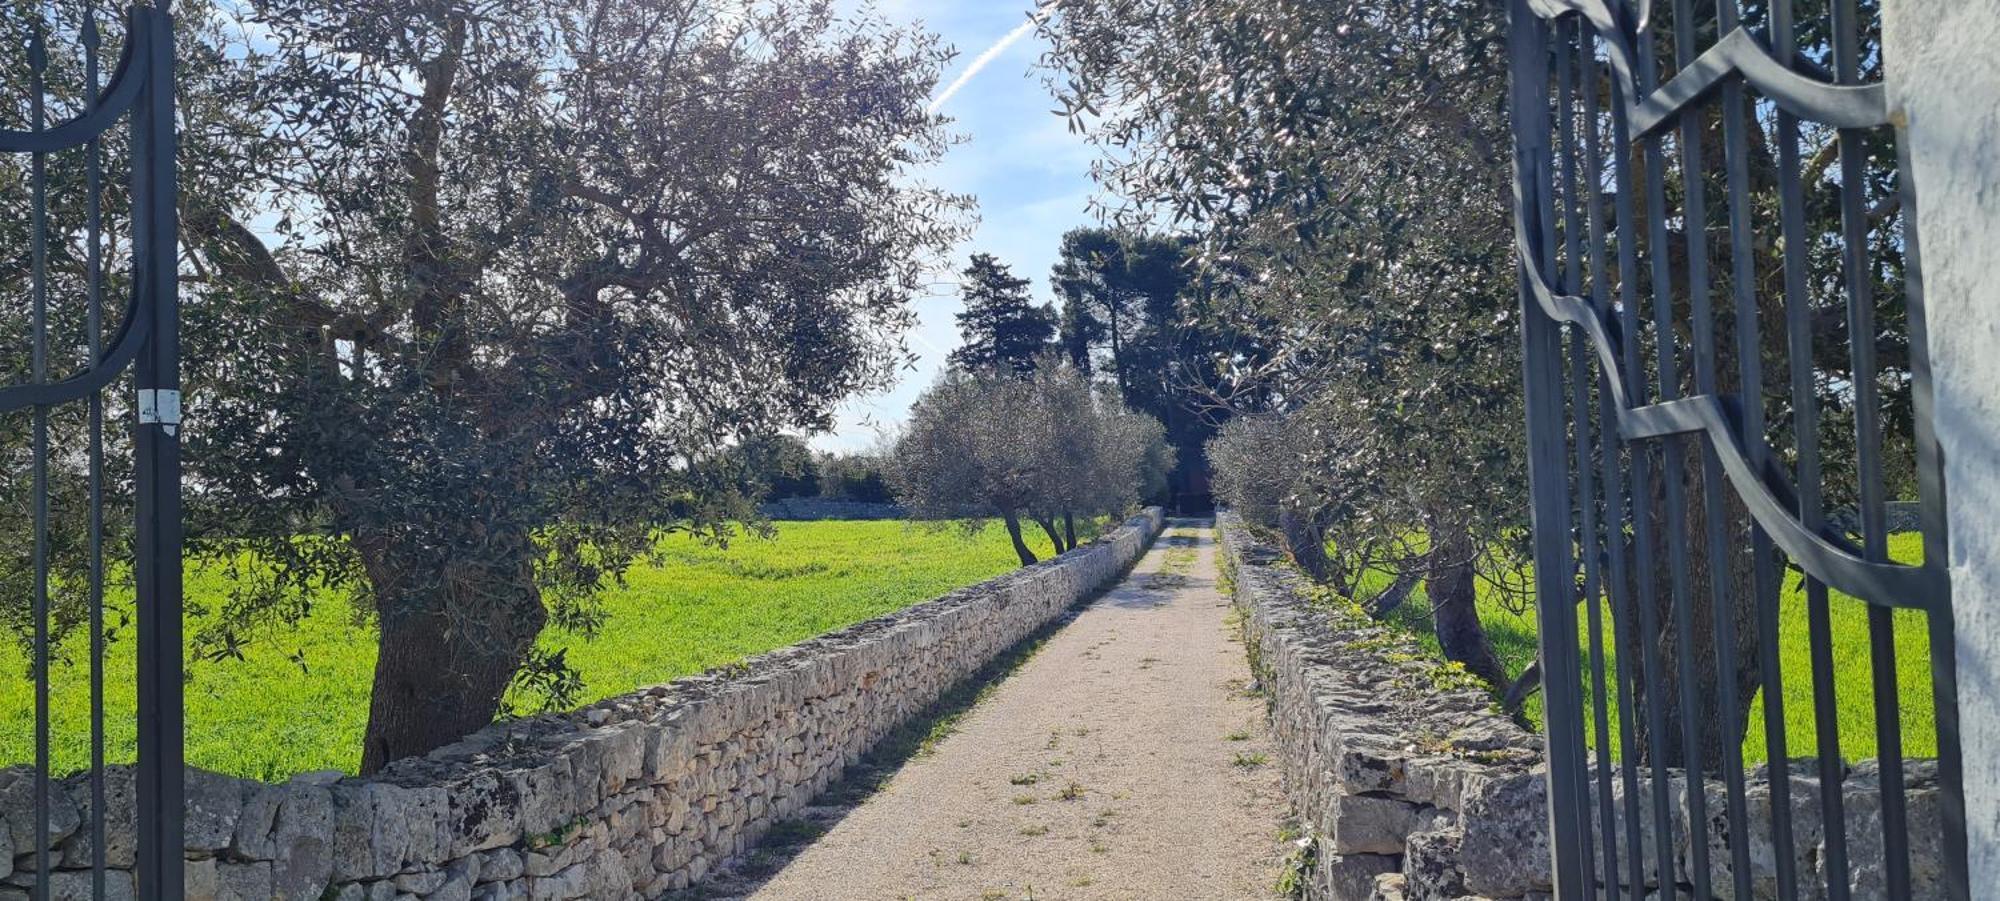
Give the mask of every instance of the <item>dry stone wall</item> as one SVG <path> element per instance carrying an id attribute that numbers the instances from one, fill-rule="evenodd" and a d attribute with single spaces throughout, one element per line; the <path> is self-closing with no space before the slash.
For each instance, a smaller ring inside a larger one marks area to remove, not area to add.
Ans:
<path id="1" fill-rule="evenodd" d="M 761 506 L 759 512 L 765 517 L 776 520 L 810 521 L 829 520 L 885 520 L 905 518 L 906 512 L 900 505 L 818 498 L 788 498 L 769 502 Z"/>
<path id="2" fill-rule="evenodd" d="M 1231 514 L 1221 515 L 1224 553 L 1254 667 L 1267 697 L 1287 795 L 1311 834 L 1309 898 L 1335 901 L 1542 897 L 1551 889 L 1546 777 L 1539 740 L 1493 710 L 1490 695 L 1436 664 L 1411 638 L 1315 591 L 1305 578 Z M 1863 760 L 1848 767 L 1841 782 L 1851 898 L 1884 899 L 1881 797 L 1877 763 Z M 1915 898 L 1942 898 L 1941 810 L 1935 760 L 1910 760 L 1904 765 Z M 1795 830 L 1792 856 L 1804 899 L 1824 898 L 1826 840 L 1816 763 L 1801 761 L 1786 782 Z M 1777 850 L 1769 832 L 1772 789 L 1769 769 L 1761 766 L 1746 773 L 1751 894 L 1775 899 Z M 1645 886 L 1636 896 L 1656 897 L 1661 887 L 1649 780 L 1627 786 L 1620 775 L 1612 781 L 1614 823 L 1626 823 L 1628 796 L 1637 798 L 1643 865 L 1636 879 L 1620 833 L 1617 881 Z M 1721 781 L 1705 780 L 1708 882 L 1716 898 L 1736 898 Z M 1691 895 L 1696 868 L 1682 771 L 1667 770 L 1672 852 L 1667 882 Z M 1605 835 L 1592 837 L 1601 877 Z"/>
<path id="3" fill-rule="evenodd" d="M 373 778 L 307 773 L 279 786 L 190 770 L 187 809 L 187 898 L 373 901 L 501 899 L 652 898 L 698 883 L 752 846 L 770 826 L 797 813 L 876 743 L 995 657 L 1118 578 L 1137 560 L 1163 525 L 1162 512 L 1150 508 L 1106 537 L 1060 557 L 874 620 L 755 658 L 730 672 L 684 679 L 607 701 L 571 714 L 498 724 L 425 757 L 397 763 Z M 59 783 L 49 835 L 35 835 L 31 774 L 18 768 L 0 771 L 0 901 L 26 901 L 33 881 L 35 847 L 53 848 L 52 896 L 59 900 L 91 897 L 90 787 L 79 777 Z M 116 767 L 107 773 L 108 888 L 113 899 L 132 897 L 132 771 Z"/>
<path id="4" fill-rule="evenodd" d="M 1313 848 L 1308 898 L 1359 901 L 1378 894 L 1422 899 L 1462 897 L 1521 898 L 1549 891 L 1550 881 L 1545 793 L 1538 740 L 1493 710 L 1490 696 L 1429 658 L 1413 639 L 1354 610 L 1321 600 L 1303 577 L 1229 513 L 1220 516 L 1225 557 L 1255 671 L 1267 697 L 1287 795 L 1308 829 Z"/>

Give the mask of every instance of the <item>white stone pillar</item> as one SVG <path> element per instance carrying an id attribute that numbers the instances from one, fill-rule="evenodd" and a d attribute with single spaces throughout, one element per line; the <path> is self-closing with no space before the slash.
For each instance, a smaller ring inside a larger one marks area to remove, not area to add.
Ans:
<path id="1" fill-rule="evenodd" d="M 1972 898 L 2000 900 L 2000 0 L 1889 0 L 1885 5 L 1885 60 L 1891 111 L 1906 128 L 1907 154 L 1918 196 L 1918 231 L 1936 401 L 1934 421 L 1944 456 L 1950 530 L 1950 564 L 1956 613 L 1958 679 L 1968 815 Z"/>

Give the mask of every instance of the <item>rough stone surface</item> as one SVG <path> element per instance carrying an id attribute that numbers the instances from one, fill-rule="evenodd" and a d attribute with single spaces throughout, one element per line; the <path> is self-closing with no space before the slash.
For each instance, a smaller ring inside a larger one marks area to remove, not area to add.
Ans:
<path id="1" fill-rule="evenodd" d="M 1992 275 L 2000 215 L 2000 171 L 1994 166 L 1994 147 L 2000 145 L 2000 106 L 1989 101 L 2000 94 L 2000 21 L 1991 4 L 1956 0 L 1900 0 L 1883 6 L 1883 58 L 1889 105 L 1919 198 L 1914 219 L 1922 244 L 1922 282 L 1934 391 L 1934 429 L 1942 453 L 1950 540 L 1948 553 L 1957 644 L 1956 661 L 1972 897 L 2000 899 L 2000 817 L 2000 353 L 2000 284 Z"/>
<path id="2" fill-rule="evenodd" d="M 1423 901 L 1468 897 L 1537 899 L 1552 889 L 1546 781 L 1539 740 L 1493 712 L 1484 691 L 1442 688 L 1426 675 L 1416 645 L 1363 615 L 1319 600 L 1310 585 L 1234 517 L 1223 514 L 1224 544 L 1259 679 L 1267 694 L 1287 792 L 1300 817 L 1318 828 L 1317 874 L 1308 882 L 1314 899 Z M 1778 855 L 1770 820 L 1775 795 L 1782 789 L 1794 828 L 1790 850 L 1802 901 L 1825 898 L 1827 845 L 1817 766 L 1802 761 L 1775 783 L 1767 766 L 1744 774 L 1750 898 L 1778 898 Z M 1619 884 L 1659 894 L 1661 882 L 1651 774 L 1637 774 L 1628 788 L 1622 770 L 1610 780 L 1615 835 L 1601 832 L 1598 803 L 1602 780 L 1590 777 L 1593 873 L 1601 883 L 1610 847 Z M 1842 773 L 1842 812 L 1850 862 L 1847 880 L 1854 901 L 1886 898 L 1879 764 L 1862 760 Z M 1943 898 L 1942 818 L 1936 761 L 1904 761 L 1913 898 Z M 1664 782 L 1670 843 L 1667 871 L 1678 895 L 1694 894 L 1697 868 L 1687 781 L 1682 771 L 1669 769 Z M 1711 778 L 1703 783 L 1705 855 L 1711 897 L 1738 900 L 1723 782 Z M 1634 879 L 1627 814 L 1638 820 L 1639 876 Z M 1379 875 L 1358 869 L 1355 860 L 1396 862 Z"/>
<path id="3" fill-rule="evenodd" d="M 897 504 L 849 501 L 820 498 L 789 498 L 770 502 L 760 506 L 760 513 L 774 520 L 882 520 L 905 518 L 905 511 Z"/>
<path id="4" fill-rule="evenodd" d="M 242 898 L 357 901 L 652 898 L 699 883 L 748 851 L 771 825 L 799 811 L 880 740 L 995 657 L 1119 577 L 1141 556 L 1164 522 L 1155 508 L 1083 548 L 920 605 L 748 660 L 743 666 L 641 690 L 574 713 L 497 724 L 425 757 L 396 763 L 374 778 L 344 778 L 338 773 L 308 773 L 277 786 L 189 770 L 186 896 L 204 901 Z M 19 767 L 0 771 L 0 901 L 10 901 L 34 882 L 16 863 L 41 843 L 52 850 L 54 899 L 90 896 L 90 786 L 82 776 L 53 783 L 49 834 L 35 836 L 32 774 Z M 132 897 L 132 771 L 116 767 L 106 770 L 106 852 L 111 899 Z"/>
<path id="5" fill-rule="evenodd" d="M 1509 898 L 1548 888 L 1548 854 L 1538 740 L 1491 710 L 1490 698 L 1477 688 L 1440 688 L 1432 665 L 1412 639 L 1358 613 L 1319 602 L 1307 582 L 1229 513 L 1221 515 L 1225 550 L 1259 681 L 1267 696 L 1286 790 L 1302 820 L 1315 824 L 1320 850 L 1309 886 L 1315 899 L 1454 898 L 1473 893 Z"/>

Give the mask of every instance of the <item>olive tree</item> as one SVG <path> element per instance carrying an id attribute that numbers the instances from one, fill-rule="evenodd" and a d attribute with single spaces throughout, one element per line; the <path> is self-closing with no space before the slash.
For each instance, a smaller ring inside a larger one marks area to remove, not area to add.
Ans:
<path id="1" fill-rule="evenodd" d="M 973 530 L 993 518 L 1001 519 L 1024 566 L 1038 561 L 1023 536 L 1023 519 L 1041 526 L 1059 553 L 1075 546 L 1075 517 L 1122 513 L 1135 504 L 1149 480 L 1160 480 L 1173 463 L 1157 421 L 1133 413 L 1053 357 L 1047 357 L 1027 376 L 949 371 L 919 398 L 891 452 L 889 474 L 897 498 L 915 519 L 959 520 Z"/>
<path id="2" fill-rule="evenodd" d="M 1255 467 L 1260 443 L 1288 449 L 1281 465 L 1297 473 L 1217 473 L 1226 489 L 1271 497 L 1294 557 L 1337 589 L 1351 591 L 1361 570 L 1388 567 L 1406 596 L 1415 574 L 1425 582 L 1446 653 L 1495 683 L 1505 680 L 1477 619 L 1475 585 L 1482 568 L 1499 577 L 1515 564 L 1490 552 L 1510 548 L 1527 521 L 1519 489 L 1518 340 L 1514 332 L 1503 40 L 1505 23 L 1496 3 L 1463 0 L 1427 4 L 1077 0 L 1052 6 L 1046 22 L 1052 87 L 1076 126 L 1107 149 L 1097 170 L 1111 218 L 1135 223 L 1167 219 L 1198 236 L 1197 253 L 1212 268 L 1239 273 L 1238 290 L 1214 313 L 1238 328 L 1259 330 L 1263 356 L 1218 368 L 1214 394 L 1238 412 L 1283 418 L 1245 426 L 1211 448 Z"/>
<path id="3" fill-rule="evenodd" d="M 1039 457 L 1036 499 L 1031 506 L 1034 520 L 1042 527 L 1059 553 L 1077 546 L 1076 517 L 1120 514 L 1163 489 L 1177 459 L 1159 420 L 1125 407 L 1115 386 L 1096 384 L 1051 354 L 1029 380 L 1036 408 L 1041 412 L 1035 425 L 1044 435 L 1035 445 Z"/>
<path id="4" fill-rule="evenodd" d="M 234 596 L 197 638 L 197 648 L 217 654 L 306 612 L 328 589 L 351 591 L 380 633 L 362 770 L 433 749 L 489 722 L 517 677 L 561 686 L 560 663 L 536 650 L 545 627 L 594 629 L 601 617 L 592 599 L 667 528 L 715 533 L 748 510 L 718 458 L 744 438 L 825 428 L 841 398 L 884 383 L 906 355 L 899 340 L 924 271 L 961 234 L 963 201 L 924 186 L 920 173 L 949 143 L 943 121 L 925 110 L 947 53 L 930 38 L 809 0 L 720 4 L 694 0 L 357 0 L 254 0 L 240 8 L 262 37 L 234 54 L 255 88 L 232 102 L 254 118 L 196 169 L 228 170 L 240 192 L 191 192 L 183 201 L 190 282 L 187 338 L 191 544 L 214 559 L 243 561 Z"/>

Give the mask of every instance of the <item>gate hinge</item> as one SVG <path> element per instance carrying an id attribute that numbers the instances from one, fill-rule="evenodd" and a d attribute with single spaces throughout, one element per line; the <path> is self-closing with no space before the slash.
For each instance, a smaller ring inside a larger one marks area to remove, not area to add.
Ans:
<path id="1" fill-rule="evenodd" d="M 168 435 L 174 434 L 181 423 L 181 392 L 176 389 L 139 389 L 138 394 L 138 419 L 140 424 L 157 424 L 163 426 Z"/>

